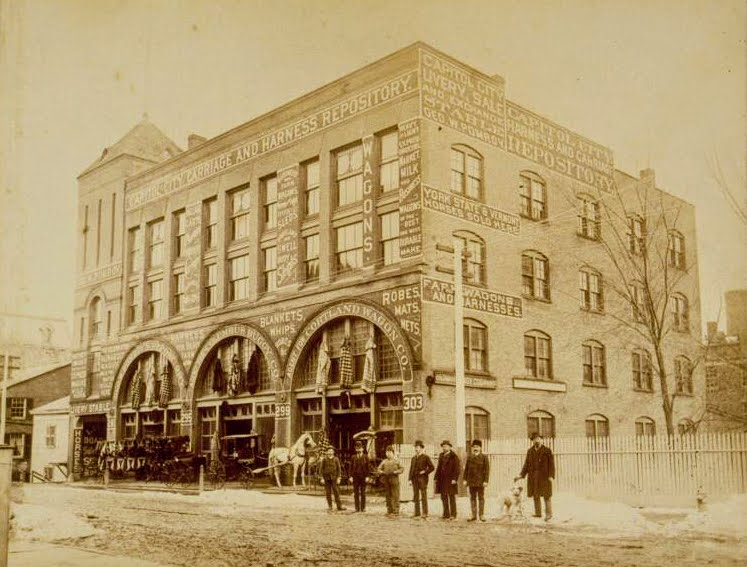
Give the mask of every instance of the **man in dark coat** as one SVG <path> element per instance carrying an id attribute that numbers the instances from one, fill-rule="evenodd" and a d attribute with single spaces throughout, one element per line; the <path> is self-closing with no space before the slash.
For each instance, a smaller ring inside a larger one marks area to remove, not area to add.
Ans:
<path id="1" fill-rule="evenodd" d="M 321 460 L 319 466 L 319 473 L 321 482 L 325 485 L 326 498 L 328 505 L 328 511 L 332 511 L 332 499 L 333 495 L 338 510 L 344 510 L 345 508 L 341 503 L 339 488 L 341 477 L 341 465 L 339 460 L 335 455 L 334 449 L 331 447 L 327 450 L 327 454 Z"/>
<path id="2" fill-rule="evenodd" d="M 484 511 L 485 505 L 484 492 L 489 480 L 489 471 L 490 465 L 488 457 L 482 453 L 482 442 L 478 440 L 473 440 L 472 445 L 472 454 L 467 457 L 464 472 L 464 484 L 469 487 L 471 509 L 472 517 L 467 521 L 476 521 L 478 517 L 478 500 L 479 502 L 479 518 L 482 522 L 486 521 L 484 517 Z"/>
<path id="3" fill-rule="evenodd" d="M 409 481 L 413 488 L 413 496 L 415 507 L 414 517 L 421 517 L 421 502 L 422 504 L 422 518 L 427 520 L 428 514 L 427 487 L 429 474 L 434 471 L 434 466 L 429 456 L 424 453 L 424 445 L 422 441 L 416 440 L 414 444 L 416 455 L 412 458 L 409 471 Z"/>
<path id="4" fill-rule="evenodd" d="M 366 504 L 366 484 L 369 478 L 370 472 L 370 465 L 368 456 L 363 451 L 363 443 L 357 440 L 354 445 L 355 449 L 355 453 L 350 463 L 350 475 L 352 479 L 354 496 L 355 512 L 364 512 Z"/>
<path id="5" fill-rule="evenodd" d="M 528 450 L 524 465 L 519 476 L 515 480 L 528 476 L 527 483 L 527 495 L 533 497 L 535 510 L 534 517 L 541 517 L 541 509 L 540 496 L 545 500 L 545 520 L 549 521 L 552 517 L 552 507 L 551 503 L 552 489 L 552 483 L 555 473 L 554 458 L 551 450 L 543 444 L 543 437 L 538 433 L 533 433 L 531 437 L 533 444 Z"/>
<path id="6" fill-rule="evenodd" d="M 445 440 L 441 443 L 442 452 L 438 459 L 438 463 L 434 477 L 435 485 L 435 491 L 440 494 L 443 507 L 442 519 L 456 519 L 457 515 L 456 502 L 456 495 L 458 491 L 458 479 L 460 471 L 460 462 L 458 457 L 452 450 L 452 446 L 449 441 Z"/>

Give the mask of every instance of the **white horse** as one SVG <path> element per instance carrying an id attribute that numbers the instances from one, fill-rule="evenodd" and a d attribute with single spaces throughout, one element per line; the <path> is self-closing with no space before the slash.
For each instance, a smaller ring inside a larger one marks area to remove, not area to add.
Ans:
<path id="1" fill-rule="evenodd" d="M 302 485 L 305 486 L 305 475 L 307 459 L 307 451 L 316 447 L 316 444 L 313 439 L 311 433 L 304 432 L 294 444 L 290 448 L 282 447 L 276 447 L 271 450 L 268 457 L 269 465 L 274 471 L 275 479 L 278 487 L 282 487 L 279 476 L 279 468 L 285 465 L 289 464 L 293 466 L 293 480 L 292 484 L 295 488 L 299 468 L 301 469 L 302 475 Z"/>

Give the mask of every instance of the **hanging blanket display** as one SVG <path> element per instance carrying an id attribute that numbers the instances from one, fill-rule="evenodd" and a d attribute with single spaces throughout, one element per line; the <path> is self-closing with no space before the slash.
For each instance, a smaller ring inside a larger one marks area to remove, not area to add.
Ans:
<path id="1" fill-rule="evenodd" d="M 146 382 L 146 405 L 153 406 L 156 402 L 156 392 L 155 394 L 156 387 L 157 377 L 155 360 L 151 360 L 150 368 L 147 373 Z"/>
<path id="2" fill-rule="evenodd" d="M 376 386 L 376 381 L 377 377 L 375 365 L 375 350 L 377 347 L 373 336 L 370 336 L 365 346 L 365 355 L 363 371 L 362 388 L 365 393 L 374 393 Z"/>
<path id="3" fill-rule="evenodd" d="M 316 394 L 325 395 L 329 380 L 329 375 L 331 363 L 327 341 L 327 335 L 324 330 L 321 342 L 319 346 L 316 379 Z"/>
<path id="4" fill-rule="evenodd" d="M 221 394 L 223 390 L 223 374 L 222 365 L 220 359 L 220 351 L 217 351 L 216 358 L 213 369 L 213 375 L 212 386 L 213 392 Z"/>
<path id="5" fill-rule="evenodd" d="M 227 383 L 227 392 L 229 397 L 235 397 L 239 391 L 241 377 L 241 373 L 238 354 L 234 353 L 231 360 L 231 368 Z"/>
<path id="6" fill-rule="evenodd" d="M 258 389 L 259 385 L 260 355 L 255 344 L 250 343 L 247 349 L 246 360 L 248 360 L 245 379 L 245 390 L 254 395 Z"/>
<path id="7" fill-rule="evenodd" d="M 349 337 L 344 337 L 340 352 L 341 352 L 339 366 L 340 364 L 340 382 L 341 388 L 346 389 L 352 388 L 353 382 L 353 370 L 352 351 Z"/>
<path id="8" fill-rule="evenodd" d="M 142 375 L 139 362 L 138 364 L 138 368 L 132 380 L 133 380 L 131 395 L 131 407 L 135 410 L 139 409 L 141 402 L 141 391 Z"/>
<path id="9" fill-rule="evenodd" d="M 171 378 L 168 363 L 163 365 L 161 377 L 161 382 L 159 396 L 159 407 L 164 408 L 166 407 L 168 403 L 171 396 Z"/>

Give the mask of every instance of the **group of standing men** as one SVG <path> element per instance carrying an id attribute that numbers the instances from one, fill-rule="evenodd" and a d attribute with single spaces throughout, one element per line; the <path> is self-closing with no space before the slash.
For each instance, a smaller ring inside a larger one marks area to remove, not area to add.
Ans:
<path id="1" fill-rule="evenodd" d="M 434 471 L 435 492 L 440 495 L 442 503 L 442 519 L 453 520 L 457 518 L 456 498 L 461 467 L 460 459 L 453 449 L 450 441 L 443 440 L 437 468 L 425 452 L 423 442 L 419 440 L 414 442 L 415 454 L 411 461 L 408 478 L 413 490 L 414 518 L 428 518 L 428 489 L 429 475 Z M 552 517 L 551 497 L 552 493 L 552 480 L 555 474 L 552 451 L 543 445 L 542 436 L 534 433 L 531 438 L 533 442 L 527 453 L 524 466 L 514 481 L 528 476 L 528 495 L 534 499 L 535 517 L 541 517 L 540 496 L 545 500 L 546 521 Z M 463 483 L 469 490 L 471 510 L 471 516 L 468 521 L 485 521 L 485 489 L 489 483 L 490 463 L 488 458 L 482 451 L 482 441 L 474 440 L 471 444 L 471 454 L 467 457 L 463 472 Z M 405 471 L 395 456 L 394 447 L 386 447 L 386 457 L 376 469 L 386 494 L 387 515 L 398 515 L 400 502 L 399 475 Z M 350 468 L 356 512 L 364 512 L 366 505 L 366 485 L 371 475 L 370 463 L 361 442 L 357 441 L 354 446 L 356 452 L 351 461 Z M 325 487 L 328 510 L 332 510 L 333 496 L 338 510 L 343 510 L 338 487 L 341 476 L 340 462 L 334 454 L 334 449 L 330 448 L 320 464 L 320 478 Z"/>

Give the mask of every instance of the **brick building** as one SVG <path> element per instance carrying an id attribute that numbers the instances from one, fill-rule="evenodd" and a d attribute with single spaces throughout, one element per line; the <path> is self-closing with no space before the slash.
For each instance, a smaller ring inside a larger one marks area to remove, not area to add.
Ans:
<path id="1" fill-rule="evenodd" d="M 704 418 L 704 423 L 709 431 L 747 430 L 747 290 L 732 290 L 725 293 L 726 315 L 726 333 L 717 331 L 717 322 L 708 322 L 706 358 L 706 406 L 707 412 Z"/>
<path id="2" fill-rule="evenodd" d="M 650 354 L 636 329 L 635 309 L 611 291 L 639 286 L 637 281 L 617 285 L 601 234 L 622 234 L 620 245 L 632 249 L 663 244 L 668 266 L 678 273 L 676 294 L 665 300 L 664 311 L 674 323 L 663 362 L 677 378 L 676 420 L 688 420 L 697 410 L 704 380 L 689 370 L 700 322 L 693 206 L 656 188 L 653 170 L 636 178 L 615 170 L 612 151 L 504 98 L 504 79 L 479 72 L 419 42 L 210 140 L 192 135 L 184 152 L 145 119 L 79 176 L 79 234 L 71 408 L 80 438 L 119 440 L 151 435 L 190 435 L 194 449 L 208 451 L 211 435 L 254 431 L 287 445 L 303 431 L 327 428 L 334 444 L 348 450 L 352 434 L 370 426 L 393 431 L 397 441 L 454 437 L 453 246 L 466 247 L 464 349 L 468 437 L 520 437 L 536 427 L 554 436 L 663 431 L 661 403 Z M 667 220 L 647 227 L 648 217 Z"/>

